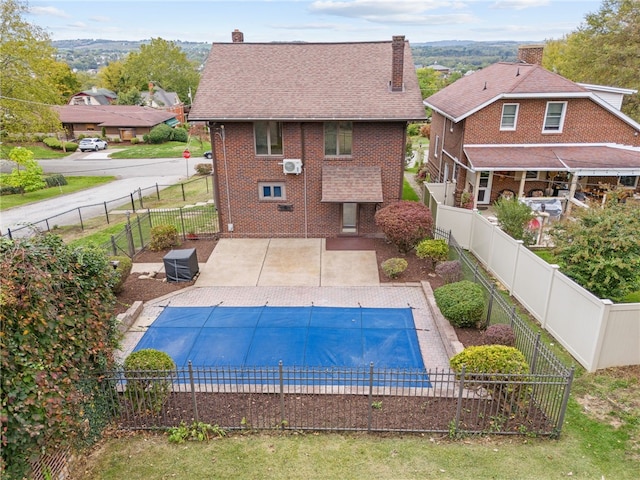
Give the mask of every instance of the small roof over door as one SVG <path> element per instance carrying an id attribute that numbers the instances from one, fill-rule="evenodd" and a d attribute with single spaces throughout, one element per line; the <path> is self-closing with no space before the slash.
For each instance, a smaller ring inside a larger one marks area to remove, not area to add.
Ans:
<path id="1" fill-rule="evenodd" d="M 381 173 L 381 168 L 377 166 L 324 165 L 322 171 L 322 202 L 333 203 L 382 203 L 383 199 Z"/>

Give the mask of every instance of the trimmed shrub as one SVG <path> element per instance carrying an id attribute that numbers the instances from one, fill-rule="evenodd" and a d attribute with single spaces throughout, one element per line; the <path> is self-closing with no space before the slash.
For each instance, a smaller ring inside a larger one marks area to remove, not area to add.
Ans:
<path id="1" fill-rule="evenodd" d="M 132 268 L 132 261 L 129 257 L 125 256 L 113 256 L 108 258 L 110 262 L 118 262 L 115 271 L 115 275 L 117 276 L 117 280 L 112 287 L 113 292 L 116 294 L 121 292 L 123 288 L 124 284 L 131 272 Z"/>
<path id="2" fill-rule="evenodd" d="M 518 348 L 502 345 L 485 345 L 481 346 L 472 346 L 465 349 L 450 359 L 450 366 L 456 372 L 460 372 L 464 365 L 466 373 L 495 374 L 528 374 L 530 369 L 527 361 L 523 353 Z"/>
<path id="3" fill-rule="evenodd" d="M 176 367 L 174 362 L 167 353 L 152 349 L 143 349 L 130 354 L 124 361 L 124 372 L 127 382 L 126 393 L 134 408 L 141 413 L 148 412 L 159 413 L 171 391 L 171 378 Z"/>
<path id="4" fill-rule="evenodd" d="M 138 137 L 134 137 L 130 139 L 130 142 L 132 145 L 137 144 L 141 141 L 140 140 Z"/>
<path id="5" fill-rule="evenodd" d="M 66 142 L 65 141 L 64 146 L 65 151 L 69 152 L 73 152 L 77 151 L 78 147 L 78 144 L 74 142 Z"/>
<path id="6" fill-rule="evenodd" d="M 462 281 L 463 277 L 462 268 L 460 261 L 456 260 L 451 261 L 445 261 L 438 264 L 435 268 L 435 273 L 441 277 L 446 284 Z"/>
<path id="7" fill-rule="evenodd" d="M 151 237 L 149 249 L 153 251 L 158 251 L 175 247 L 180 245 L 180 241 L 177 228 L 173 225 L 159 225 L 152 228 L 150 233 Z"/>
<path id="8" fill-rule="evenodd" d="M 402 258 L 395 257 L 386 260 L 381 263 L 381 267 L 385 275 L 390 278 L 397 278 L 401 273 L 405 271 L 408 266 L 408 261 Z"/>
<path id="9" fill-rule="evenodd" d="M 198 175 L 210 175 L 212 172 L 212 164 L 206 163 L 200 163 L 195 165 L 195 169 Z"/>
<path id="10" fill-rule="evenodd" d="M 148 138 L 148 143 L 154 144 L 158 144 L 163 143 L 170 140 L 172 135 L 173 129 L 168 124 L 163 123 L 153 127 L 146 137 Z"/>
<path id="11" fill-rule="evenodd" d="M 62 145 L 61 141 L 54 137 L 47 137 L 43 139 L 43 143 L 47 146 L 53 149 L 62 149 Z"/>
<path id="12" fill-rule="evenodd" d="M 417 244 L 416 251 L 416 255 L 422 259 L 429 259 L 432 263 L 432 265 L 440 261 L 444 261 L 448 258 L 449 248 L 447 241 L 440 239 L 426 239 Z"/>
<path id="13" fill-rule="evenodd" d="M 15 187 L 7 185 L 1 185 L 0 188 L 0 196 L 18 194 L 22 194 L 24 190 L 20 187 Z"/>
<path id="14" fill-rule="evenodd" d="M 377 211 L 375 215 L 375 220 L 376 224 L 384 233 L 388 240 L 395 244 L 401 253 L 406 253 L 409 251 L 421 240 L 425 238 L 432 238 L 433 222 L 431 212 L 428 207 L 418 202 L 410 201 L 401 201 L 389 205 Z"/>
<path id="15" fill-rule="evenodd" d="M 171 134 L 171 135 L 170 139 L 173 141 L 177 141 L 186 143 L 188 140 L 188 132 L 183 128 L 174 128 Z"/>
<path id="16" fill-rule="evenodd" d="M 459 327 L 475 327 L 482 319 L 485 308 L 485 302 L 483 292 L 481 286 L 471 281 L 464 280 L 462 281 L 448 284 L 438 288 L 434 291 L 434 295 L 437 305 L 444 317 L 448 319 L 452 325 Z"/>
<path id="17" fill-rule="evenodd" d="M 54 174 L 47 177 L 44 177 L 43 179 L 48 187 L 56 187 L 64 185 L 67 185 L 68 183 L 65 177 L 61 174 Z"/>
<path id="18" fill-rule="evenodd" d="M 510 325 L 502 324 L 496 324 L 488 326 L 484 333 L 484 345 L 502 345 L 514 347 L 516 338 L 513 330 Z"/>

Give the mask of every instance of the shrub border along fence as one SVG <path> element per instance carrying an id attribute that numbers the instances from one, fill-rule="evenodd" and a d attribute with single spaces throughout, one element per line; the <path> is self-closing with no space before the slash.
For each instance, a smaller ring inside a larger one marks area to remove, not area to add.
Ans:
<path id="1" fill-rule="evenodd" d="M 356 431 L 378 432 L 441 433 L 454 437 L 469 434 L 531 434 L 557 438 L 561 433 L 574 371 L 565 367 L 540 339 L 495 290 L 493 285 L 447 232 L 436 231 L 436 237 L 448 240 L 454 256 L 463 264 L 465 275 L 482 285 L 487 295 L 486 324 L 509 323 L 514 330 L 517 347 L 525 354 L 531 370 L 527 375 L 476 374 L 446 370 L 411 370 L 377 368 L 372 364 L 367 368 L 309 368 L 284 366 L 235 368 L 231 367 L 196 368 L 191 365 L 168 372 L 129 372 L 116 371 L 106 372 L 96 384 L 118 428 L 129 430 L 164 429 L 186 422 L 204 422 L 230 430 L 256 429 Z M 125 386 L 132 381 L 153 385 L 163 381 L 167 388 L 156 385 L 133 398 Z M 157 398 L 157 392 L 165 392 L 162 399 Z"/>

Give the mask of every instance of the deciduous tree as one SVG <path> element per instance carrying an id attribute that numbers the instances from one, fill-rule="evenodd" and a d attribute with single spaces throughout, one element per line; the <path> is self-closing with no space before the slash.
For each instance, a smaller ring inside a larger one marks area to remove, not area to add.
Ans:
<path id="1" fill-rule="evenodd" d="M 25 21 L 23 17 L 27 10 L 27 4 L 19 0 L 4 0 L 0 5 L 0 70 L 2 77 L 2 91 L 0 97 L 0 129 L 10 133 L 54 132 L 62 129 L 56 113 L 49 106 L 63 103 L 63 97 L 58 87 L 65 83 L 59 73 L 64 69 L 54 59 L 55 50 L 52 46 L 48 35 L 40 28 Z"/>
<path id="2" fill-rule="evenodd" d="M 564 221 L 556 225 L 551 234 L 554 241 L 556 256 L 561 267 L 561 271 L 598 297 L 611 299 L 615 301 L 620 300 L 627 294 L 640 288 L 640 207 L 630 204 L 614 204 L 604 208 L 593 208 L 586 211 L 576 212 L 577 220 Z"/>

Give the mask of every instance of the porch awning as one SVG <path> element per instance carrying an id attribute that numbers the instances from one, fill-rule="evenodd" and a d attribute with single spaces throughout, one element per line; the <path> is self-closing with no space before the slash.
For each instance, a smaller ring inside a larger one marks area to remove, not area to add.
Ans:
<path id="1" fill-rule="evenodd" d="M 383 199 L 381 173 L 381 168 L 373 166 L 351 166 L 325 165 L 322 169 L 322 202 L 333 203 L 382 203 Z"/>
<path id="2" fill-rule="evenodd" d="M 174 127 L 179 124 L 180 124 L 180 121 L 175 118 L 173 118 L 166 120 L 165 122 L 163 122 L 172 127 Z"/>
<path id="3" fill-rule="evenodd" d="M 568 171 L 580 176 L 631 176 L 640 175 L 640 148 L 623 147 L 615 145 L 539 146 L 468 146 L 464 148 L 471 168 L 476 171 Z"/>

